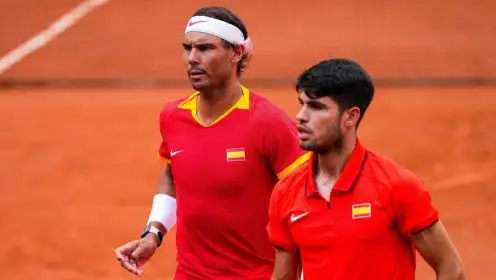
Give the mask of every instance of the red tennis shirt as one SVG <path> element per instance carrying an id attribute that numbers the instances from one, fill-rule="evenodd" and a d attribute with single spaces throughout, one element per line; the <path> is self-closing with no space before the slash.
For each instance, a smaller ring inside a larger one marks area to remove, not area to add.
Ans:
<path id="1" fill-rule="evenodd" d="M 176 238 L 178 267 L 174 279 L 269 279 L 273 268 L 274 252 L 265 230 L 268 219 L 268 209 L 271 193 L 276 182 L 308 159 L 310 155 L 299 148 L 295 124 L 282 110 L 273 105 L 269 101 L 243 87 L 243 94 L 239 101 L 222 116 L 208 127 L 201 125 L 197 116 L 197 92 L 185 99 L 169 103 L 162 111 L 160 117 L 160 127 L 163 140 L 159 149 L 159 155 L 170 164 L 176 188 L 177 200 L 177 227 Z"/>
<path id="2" fill-rule="evenodd" d="M 304 280 L 336 279 L 357 280 L 361 279 L 378 280 L 413 280 L 415 275 L 416 255 L 415 248 L 410 238 L 412 234 L 433 225 L 438 219 L 438 213 L 432 204 L 430 196 L 417 176 L 393 162 L 367 150 L 357 141 L 356 147 L 332 190 L 329 202 L 318 192 L 314 181 L 315 155 L 308 162 L 276 185 L 270 202 L 268 232 L 273 245 L 288 251 L 299 250 L 301 254 Z"/>

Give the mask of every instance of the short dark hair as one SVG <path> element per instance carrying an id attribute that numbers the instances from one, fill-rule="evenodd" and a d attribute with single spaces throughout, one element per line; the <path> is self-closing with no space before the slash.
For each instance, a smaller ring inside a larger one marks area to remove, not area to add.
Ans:
<path id="1" fill-rule="evenodd" d="M 303 72 L 297 79 L 296 88 L 296 92 L 304 92 L 310 99 L 315 99 L 328 96 L 338 104 L 341 113 L 350 108 L 356 106 L 360 109 L 360 115 L 357 125 L 361 121 L 374 96 L 374 86 L 372 80 L 365 70 L 356 62 L 349 59 L 337 58 L 322 61 Z"/>
<path id="2" fill-rule="evenodd" d="M 195 12 L 193 16 L 204 16 L 214 18 L 226 22 L 235 26 L 240 29 L 243 34 L 245 41 L 248 37 L 248 32 L 246 27 L 242 21 L 238 16 L 228 9 L 224 7 L 218 6 L 210 6 L 201 8 Z M 247 66 L 249 61 L 248 60 L 249 58 L 245 53 L 242 58 L 239 62 L 237 66 L 237 74 L 239 77 Z M 222 40 L 226 46 L 234 49 L 237 46 L 223 39 Z"/>

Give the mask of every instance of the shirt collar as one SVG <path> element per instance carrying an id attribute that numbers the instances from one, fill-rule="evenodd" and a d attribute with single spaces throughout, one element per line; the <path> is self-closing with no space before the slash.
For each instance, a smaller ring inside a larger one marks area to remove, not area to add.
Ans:
<path id="1" fill-rule="evenodd" d="M 357 182 L 360 175 L 363 170 L 365 163 L 367 159 L 367 153 L 366 149 L 362 146 L 359 140 L 357 139 L 356 145 L 352 153 L 343 170 L 336 181 L 334 186 L 332 189 L 334 190 L 346 192 L 352 191 Z M 305 192 L 308 197 L 318 194 L 318 190 L 316 186 L 315 179 L 315 173 L 317 161 L 317 157 L 315 153 L 312 153 L 308 167 Z"/>

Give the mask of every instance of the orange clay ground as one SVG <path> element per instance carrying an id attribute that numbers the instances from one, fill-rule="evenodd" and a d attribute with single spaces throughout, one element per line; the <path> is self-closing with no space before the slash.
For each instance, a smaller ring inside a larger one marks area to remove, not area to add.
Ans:
<path id="1" fill-rule="evenodd" d="M 78 280 L 89 279 L 132 279 L 113 258 L 113 248 L 138 236 L 147 217 L 156 182 L 163 165 L 155 156 L 160 139 L 158 129 L 157 117 L 162 104 L 171 99 L 188 94 L 188 90 L 174 91 L 61 91 L 13 91 L 0 93 L 0 192 L 0 210 L 2 214 L 0 232 L 0 279 Z M 367 146 L 393 158 L 421 175 L 432 192 L 434 201 L 465 262 L 470 279 L 489 280 L 496 278 L 496 218 L 494 211 L 496 196 L 496 159 L 494 125 L 496 96 L 493 88 L 431 89 L 386 89 L 378 88 L 377 96 L 360 129 L 360 137 Z M 175 265 L 174 235 L 170 234 L 152 261 L 145 268 L 145 279 L 170 279 Z M 298 106 L 294 92 L 289 89 L 256 89 L 294 116 Z M 421 260 L 418 279 L 435 279 Z"/>

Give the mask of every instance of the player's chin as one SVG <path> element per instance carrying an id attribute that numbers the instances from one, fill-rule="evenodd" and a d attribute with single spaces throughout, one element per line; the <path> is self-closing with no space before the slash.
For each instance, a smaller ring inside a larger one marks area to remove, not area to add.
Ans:
<path id="1" fill-rule="evenodd" d="M 199 91 L 209 88 L 209 84 L 211 84 L 206 80 L 196 80 L 190 79 L 191 86 L 196 90 Z"/>
<path id="2" fill-rule="evenodd" d="M 315 151 L 315 144 L 309 139 L 301 139 L 300 137 L 299 144 L 301 149 L 308 151 Z"/>

